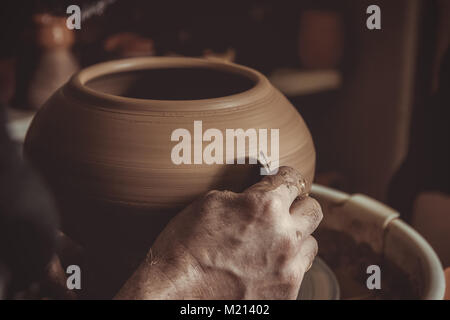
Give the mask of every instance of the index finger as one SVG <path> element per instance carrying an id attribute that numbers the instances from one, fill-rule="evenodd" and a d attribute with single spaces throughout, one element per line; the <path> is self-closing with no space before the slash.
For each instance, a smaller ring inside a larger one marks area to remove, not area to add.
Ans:
<path id="1" fill-rule="evenodd" d="M 270 192 L 272 191 L 279 195 L 286 204 L 290 207 L 294 200 L 298 197 L 302 197 L 307 195 L 306 185 L 306 179 L 302 176 L 300 172 L 293 168 L 285 166 L 281 166 L 276 175 L 268 175 L 264 177 L 261 181 L 253 185 L 244 191 L 245 192 L 257 191 Z"/>

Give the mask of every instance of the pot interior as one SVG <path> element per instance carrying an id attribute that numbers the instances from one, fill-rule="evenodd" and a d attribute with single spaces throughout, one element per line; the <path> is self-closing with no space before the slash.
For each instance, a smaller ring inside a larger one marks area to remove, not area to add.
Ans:
<path id="1" fill-rule="evenodd" d="M 194 100 L 216 98 L 222 97 L 244 92 L 250 89 L 256 85 L 256 81 L 244 75 L 223 70 L 201 67 L 174 67 L 172 68 L 159 68 L 140 70 L 119 72 L 100 76 L 87 81 L 85 85 L 90 88 L 104 93 L 131 98 L 162 100 Z"/>

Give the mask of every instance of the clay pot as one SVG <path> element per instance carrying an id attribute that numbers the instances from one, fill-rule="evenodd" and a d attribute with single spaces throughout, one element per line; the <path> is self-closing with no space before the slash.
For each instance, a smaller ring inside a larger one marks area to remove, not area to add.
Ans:
<path id="1" fill-rule="evenodd" d="M 225 129 L 279 129 L 279 143 L 280 165 L 288 165 L 299 169 L 307 180 L 308 190 L 313 179 L 315 162 L 315 152 L 311 136 L 302 118 L 284 96 L 259 72 L 234 64 L 195 58 L 147 57 L 113 61 L 91 66 L 79 72 L 50 98 L 36 115 L 27 134 L 25 145 L 26 153 L 33 163 L 43 174 L 55 192 L 62 212 L 66 233 L 90 247 L 101 241 L 106 247 L 114 241 L 118 243 L 110 253 L 116 257 L 119 244 L 125 253 L 130 256 L 130 248 L 147 250 L 150 244 L 172 216 L 199 196 L 212 189 L 224 189 L 240 191 L 260 179 L 259 166 L 214 164 L 174 164 L 171 159 L 172 148 L 179 142 L 170 140 L 173 131 L 180 128 L 189 130 L 194 144 L 194 121 L 201 120 L 204 133 L 209 127 L 223 131 L 225 147 Z"/>

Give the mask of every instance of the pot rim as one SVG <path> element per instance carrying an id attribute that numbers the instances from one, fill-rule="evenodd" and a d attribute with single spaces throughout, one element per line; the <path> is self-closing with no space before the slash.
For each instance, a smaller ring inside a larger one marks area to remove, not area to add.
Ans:
<path id="1" fill-rule="evenodd" d="M 237 64 L 199 58 L 183 57 L 140 57 L 108 61 L 96 64 L 83 69 L 75 73 L 63 89 L 63 94 L 75 96 L 82 101 L 88 101 L 94 106 L 118 109 L 117 112 L 142 111 L 200 111 L 226 109 L 244 106 L 265 98 L 272 87 L 268 79 L 261 73 L 250 68 Z M 86 83 L 95 78 L 109 74 L 131 71 L 158 68 L 177 68 L 189 67 L 202 67 L 245 76 L 256 83 L 250 89 L 231 95 L 214 98 L 190 100 L 164 100 L 133 98 L 115 95 L 98 91 L 88 87 Z"/>

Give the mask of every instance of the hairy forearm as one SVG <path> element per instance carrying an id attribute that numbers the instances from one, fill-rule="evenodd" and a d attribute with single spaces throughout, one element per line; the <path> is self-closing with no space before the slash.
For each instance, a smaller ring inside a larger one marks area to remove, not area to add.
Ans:
<path id="1" fill-rule="evenodd" d="M 128 280 L 115 297 L 115 299 L 150 300 L 183 299 L 195 299 L 195 296 L 200 294 L 197 289 L 201 281 L 201 276 L 196 263 L 188 254 L 179 254 L 176 260 L 172 259 L 168 260 L 158 257 L 153 257 L 151 250 L 147 257 Z"/>
<path id="2" fill-rule="evenodd" d="M 174 282 L 158 267 L 143 262 L 140 266 L 128 280 L 115 297 L 115 299 L 139 300 L 164 299 L 182 299 L 178 295 L 178 291 Z"/>
<path id="3" fill-rule="evenodd" d="M 184 255 L 183 258 L 179 257 L 177 262 L 173 261 L 169 262 L 156 259 L 152 260 L 146 259 L 128 280 L 114 299 L 141 300 L 196 299 L 240 299 L 245 298 L 245 285 L 235 276 L 233 276 L 231 271 L 209 266 L 205 271 L 191 255 Z"/>

